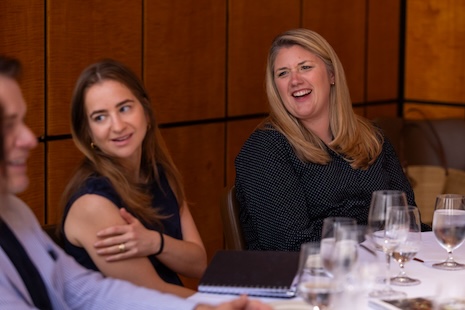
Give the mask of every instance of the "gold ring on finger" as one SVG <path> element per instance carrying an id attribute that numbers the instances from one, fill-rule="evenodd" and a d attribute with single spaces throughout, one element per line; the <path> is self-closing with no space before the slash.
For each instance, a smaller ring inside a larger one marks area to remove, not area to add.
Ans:
<path id="1" fill-rule="evenodd" d="M 119 244 L 118 248 L 121 253 L 125 252 L 126 250 L 125 245 L 126 244 L 123 243 Z"/>

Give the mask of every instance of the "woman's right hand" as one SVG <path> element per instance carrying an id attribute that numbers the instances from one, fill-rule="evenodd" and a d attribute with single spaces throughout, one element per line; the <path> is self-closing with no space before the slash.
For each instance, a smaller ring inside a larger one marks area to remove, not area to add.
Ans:
<path id="1" fill-rule="evenodd" d="M 157 252 L 160 246 L 160 236 L 158 232 L 150 230 L 144 227 L 140 221 L 123 208 L 120 209 L 120 214 L 127 224 L 123 225 L 112 226 L 102 230 L 97 233 L 97 237 L 101 239 L 94 244 L 98 255 L 106 256 L 106 261 L 117 261 L 135 257 L 146 257 Z M 120 249 L 120 245 L 123 245 L 123 250 Z"/>

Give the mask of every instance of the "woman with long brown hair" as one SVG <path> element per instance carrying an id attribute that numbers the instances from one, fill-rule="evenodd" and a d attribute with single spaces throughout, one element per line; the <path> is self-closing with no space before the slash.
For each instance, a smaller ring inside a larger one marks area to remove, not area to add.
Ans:
<path id="1" fill-rule="evenodd" d="M 76 258 L 83 266 L 100 271 L 105 275 L 128 280 L 139 285 L 185 296 L 190 296 L 194 292 L 183 287 L 178 274 L 199 279 L 206 267 L 206 251 L 187 205 L 181 177 L 171 158 L 158 128 L 149 97 L 141 82 L 134 73 L 122 64 L 112 60 L 105 60 L 87 67 L 78 79 L 73 95 L 71 109 L 71 123 L 73 140 L 85 157 L 63 194 L 63 230 L 66 251 Z"/>

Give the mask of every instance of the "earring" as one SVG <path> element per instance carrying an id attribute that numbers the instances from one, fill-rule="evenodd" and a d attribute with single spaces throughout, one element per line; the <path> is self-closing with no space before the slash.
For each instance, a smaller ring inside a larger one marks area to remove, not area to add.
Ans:
<path id="1" fill-rule="evenodd" d="M 97 148 L 96 145 L 92 142 L 91 141 L 90 145 L 92 149 L 96 149 Z"/>
<path id="2" fill-rule="evenodd" d="M 335 85 L 335 82 L 332 82 L 331 85 Z"/>

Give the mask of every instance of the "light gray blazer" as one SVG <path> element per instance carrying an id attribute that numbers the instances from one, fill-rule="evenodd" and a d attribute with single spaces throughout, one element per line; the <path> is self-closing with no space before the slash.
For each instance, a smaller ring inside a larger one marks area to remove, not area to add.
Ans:
<path id="1" fill-rule="evenodd" d="M 42 229 L 35 216 L 26 204 L 14 195 L 8 195 L 0 198 L 0 215 L 12 230 L 25 249 L 31 259 L 38 269 L 45 284 L 54 309 L 161 309 L 173 310 L 194 308 L 193 302 L 182 299 L 172 295 L 160 293 L 156 291 L 137 287 L 127 282 L 103 277 L 101 274 L 84 268 L 76 262 L 54 243 Z M 34 309 L 34 305 L 26 288 L 20 276 L 4 251 L 0 247 L 0 309 Z"/>

